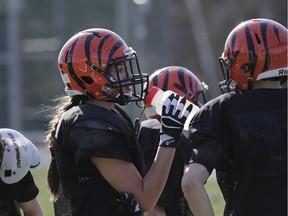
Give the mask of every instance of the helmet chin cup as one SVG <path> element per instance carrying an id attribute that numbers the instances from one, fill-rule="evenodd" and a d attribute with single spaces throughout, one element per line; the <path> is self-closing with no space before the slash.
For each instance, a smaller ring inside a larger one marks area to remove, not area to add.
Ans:
<path id="1" fill-rule="evenodd" d="M 234 92 L 238 90 L 238 83 L 234 80 L 224 80 L 220 82 L 219 85 L 220 89 L 222 93 L 222 94 L 230 92 Z"/>
<path id="2" fill-rule="evenodd" d="M 234 92 L 236 91 L 238 87 L 238 83 L 234 80 L 230 80 L 230 82 L 228 84 L 228 89 L 230 93 L 231 91 Z"/>

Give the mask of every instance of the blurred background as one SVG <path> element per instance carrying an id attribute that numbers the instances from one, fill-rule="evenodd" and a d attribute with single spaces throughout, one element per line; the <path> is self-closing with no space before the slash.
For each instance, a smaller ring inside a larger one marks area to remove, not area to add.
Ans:
<path id="1" fill-rule="evenodd" d="M 287 0 L 243 0 L 239 1 L 233 0 L 204 1 L 198 0 L 101 0 L 0 0 L 0 87 L 0 127 L 8 127 L 21 131 L 37 145 L 42 145 L 44 133 L 47 127 L 49 111 L 47 109 L 53 99 L 64 94 L 64 85 L 61 80 L 57 66 L 57 60 L 58 54 L 65 41 L 74 34 L 84 29 L 96 27 L 106 28 L 116 32 L 132 47 L 136 50 L 139 56 L 141 71 L 150 74 L 157 69 L 165 66 L 174 65 L 186 67 L 195 73 L 204 82 L 210 86 L 206 94 L 208 101 L 220 94 L 218 83 L 223 79 L 218 61 L 223 49 L 226 38 L 231 30 L 242 21 L 256 17 L 271 18 L 287 27 Z M 125 107 L 133 119 L 139 116 L 141 110 L 132 104 Z"/>
<path id="2" fill-rule="evenodd" d="M 22 131 L 45 131 L 48 123 L 46 106 L 50 104 L 51 100 L 60 95 L 64 94 L 64 85 L 61 80 L 57 66 L 57 59 L 59 51 L 67 39 L 77 32 L 87 28 L 96 27 L 107 28 L 116 32 L 127 42 L 128 46 L 132 46 L 138 53 L 142 72 L 150 74 L 155 70 L 164 66 L 175 65 L 186 67 L 195 73 L 201 80 L 206 82 L 210 88 L 207 94 L 208 100 L 220 94 L 218 84 L 222 79 L 218 58 L 222 52 L 227 35 L 239 23 L 247 19 L 259 17 L 271 18 L 287 27 L 287 0 L 244 0 L 240 1 L 232 0 L 205 1 L 195 0 L 107 0 L 103 1 L 83 0 L 0 0 L 0 72 L 1 76 L 0 83 L 0 127 L 10 127 Z M 126 107 L 133 118 L 138 116 L 139 112 L 132 104 Z"/>

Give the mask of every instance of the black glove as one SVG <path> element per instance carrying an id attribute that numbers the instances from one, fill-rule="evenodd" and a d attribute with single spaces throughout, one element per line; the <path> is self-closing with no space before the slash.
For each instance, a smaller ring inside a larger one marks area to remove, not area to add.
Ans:
<path id="1" fill-rule="evenodd" d="M 172 93 L 165 101 L 162 108 L 161 122 L 162 124 L 160 134 L 160 146 L 165 147 L 176 147 L 186 120 L 191 111 L 193 107 L 191 104 L 185 109 L 184 109 L 186 101 L 186 98 L 184 97 L 179 101 L 180 96 Z"/>
<path id="2" fill-rule="evenodd" d="M 134 196 L 132 193 L 120 192 L 120 194 L 119 198 L 111 200 L 109 203 L 115 208 L 119 210 L 124 213 L 128 216 L 142 216 L 144 215 L 139 206 L 137 202 L 134 198 Z"/>

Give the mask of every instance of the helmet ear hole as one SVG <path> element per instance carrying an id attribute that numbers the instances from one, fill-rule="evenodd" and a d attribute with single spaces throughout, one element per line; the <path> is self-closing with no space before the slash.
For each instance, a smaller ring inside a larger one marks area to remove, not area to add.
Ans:
<path id="1" fill-rule="evenodd" d="M 244 74 L 248 72 L 249 70 L 249 66 L 246 62 L 246 64 L 243 64 L 240 68 L 241 75 L 242 74 Z"/>
<path id="2" fill-rule="evenodd" d="M 80 77 L 83 79 L 81 80 L 83 80 L 88 84 L 90 85 L 94 83 L 93 79 L 91 77 L 85 76 Z"/>

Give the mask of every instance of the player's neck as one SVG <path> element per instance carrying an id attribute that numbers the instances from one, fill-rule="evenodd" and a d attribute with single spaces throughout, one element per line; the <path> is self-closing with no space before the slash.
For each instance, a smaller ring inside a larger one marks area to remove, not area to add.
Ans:
<path id="1" fill-rule="evenodd" d="M 254 89 L 267 88 L 275 89 L 280 88 L 281 88 L 280 81 L 263 80 L 262 80 L 259 81 L 258 80 L 254 87 Z"/>
<path id="2" fill-rule="evenodd" d="M 89 100 L 85 103 L 92 104 L 103 107 L 107 109 L 111 110 L 112 106 L 113 108 L 114 103 L 106 101 L 92 99 L 90 100 Z"/>

